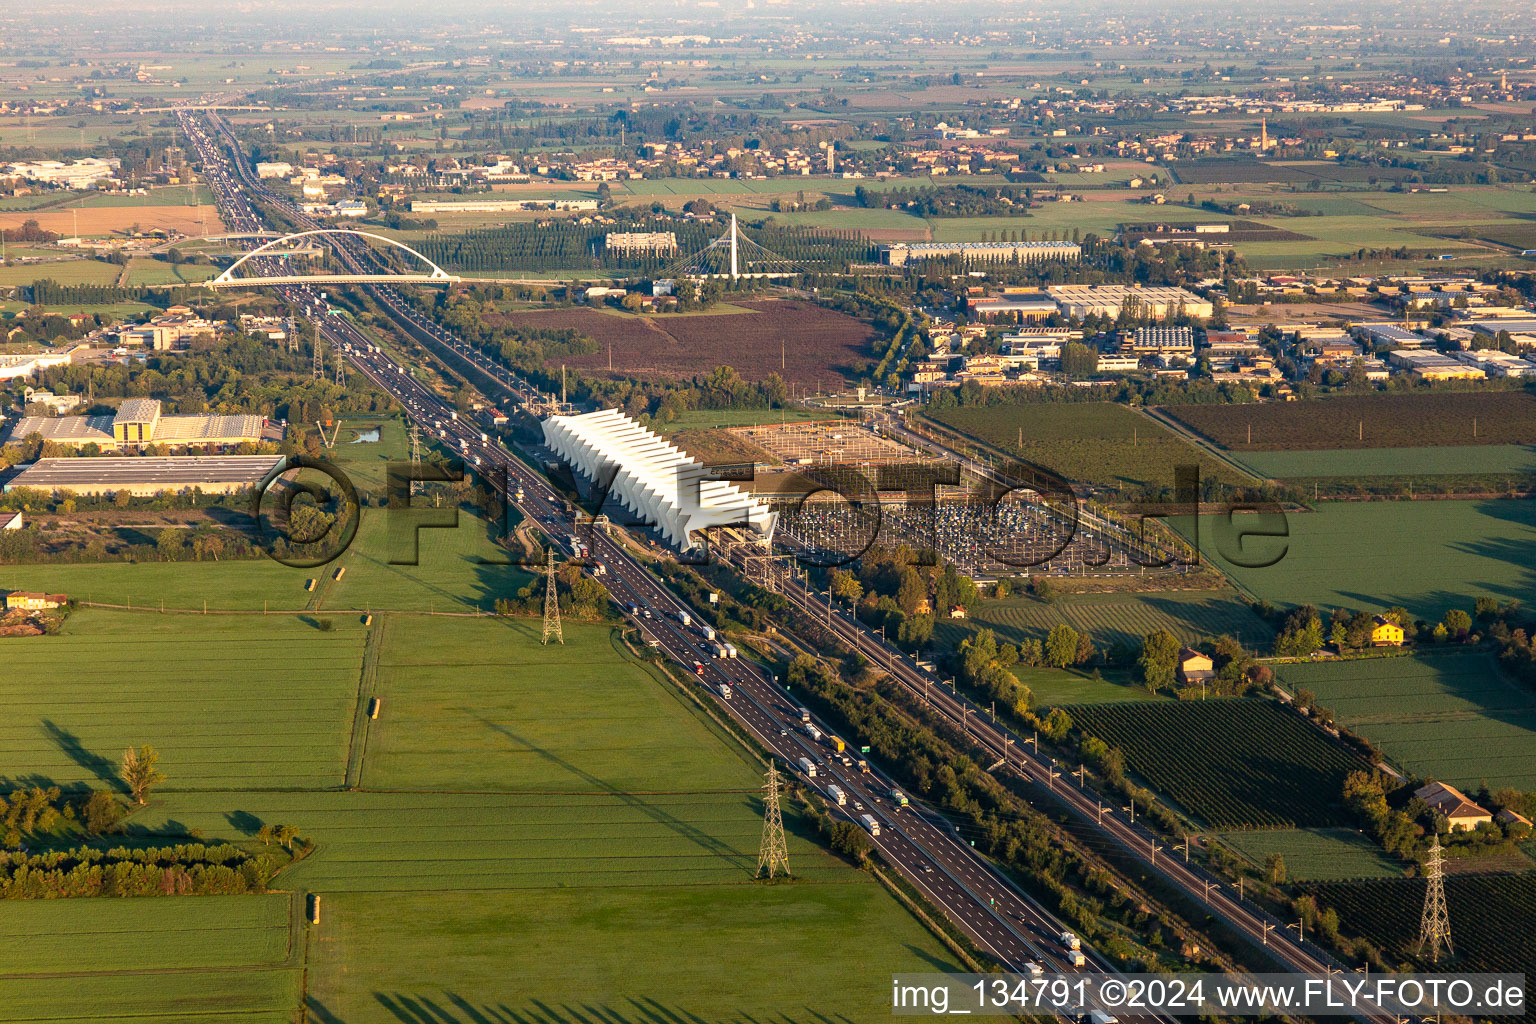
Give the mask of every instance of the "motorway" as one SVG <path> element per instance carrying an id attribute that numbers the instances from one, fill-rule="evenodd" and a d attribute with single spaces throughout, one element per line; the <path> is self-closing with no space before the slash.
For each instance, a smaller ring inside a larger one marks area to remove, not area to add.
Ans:
<path id="1" fill-rule="evenodd" d="M 712 658 L 701 631 L 682 622 L 682 612 L 699 619 L 618 540 L 594 528 L 587 558 L 607 567 L 602 580 L 620 605 L 634 604 L 633 620 L 643 623 L 669 657 L 695 675 L 704 690 L 719 699 L 723 682 L 732 696 L 716 701 L 766 750 L 792 768 L 813 790 L 836 784 L 847 793 L 848 806 L 830 808 L 853 822 L 869 814 L 880 826 L 870 842 L 915 887 L 1008 970 L 1036 962 L 1049 972 L 1073 972 L 1057 937 L 1065 926 L 970 848 L 945 818 L 914 806 L 901 809 L 891 798 L 895 783 L 873 765 L 867 773 L 845 763 L 802 730 L 801 713 L 770 673 L 749 659 Z M 1017 735 L 986 719 L 981 709 L 869 633 L 841 609 L 833 609 L 829 625 L 845 643 L 891 669 L 892 678 L 962 726 L 1003 763 L 998 767 L 1052 787 L 1068 809 L 1232 926 L 1255 939 L 1285 969 L 1322 975 L 1342 968 L 1321 950 L 1297 941 L 1258 908 L 1228 893 L 1213 877 L 1158 847 L 1155 836 L 1054 775 L 1050 758 L 1028 750 Z M 507 494 L 509 502 L 573 557 L 571 512 L 544 475 L 455 415 L 449 406 L 343 317 L 335 316 L 307 285 L 294 285 L 281 290 L 313 318 L 320 333 L 372 382 L 396 398 L 424 431 L 477 467 Z M 227 163 L 224 142 L 238 148 L 219 123 L 183 110 L 181 123 L 197 149 L 230 231 L 260 231 L 264 225 L 245 193 L 263 195 L 303 228 L 312 223 L 283 199 L 266 191 L 241 162 Z M 469 371 L 513 400 L 536 403 L 538 391 L 427 318 L 419 316 L 396 290 L 371 284 L 367 289 L 402 329 L 440 359 Z M 372 250 L 352 251 L 353 240 L 342 236 L 334 249 L 342 263 L 359 272 L 379 267 Z M 785 595 L 824 622 L 829 617 L 808 584 L 798 580 Z M 1086 946 L 1084 970 L 1114 973 L 1112 965 Z M 803 757 L 816 765 L 814 778 L 795 768 Z M 1380 1024 L 1398 1024 L 1389 1014 L 1367 1015 Z M 825 736 L 832 731 L 813 719 Z"/>
<path id="2" fill-rule="evenodd" d="M 845 763 L 803 729 L 802 714 L 767 670 L 747 658 L 713 658 L 700 629 L 682 624 L 682 613 L 701 618 L 643 566 L 621 541 L 592 529 L 587 560 L 605 565 L 602 581 L 621 606 L 635 605 L 631 618 L 644 625 L 673 660 L 693 673 L 704 691 L 719 698 L 723 682 L 732 696 L 717 702 L 768 751 L 816 791 L 836 784 L 846 793 L 847 804 L 830 810 L 856 823 L 866 814 L 879 823 L 870 843 L 927 899 L 945 912 L 974 943 L 1008 969 L 1019 970 L 1034 962 L 1048 972 L 1076 972 L 1057 937 L 1067 928 L 959 838 L 952 823 L 915 805 L 902 808 L 890 797 L 897 784 L 874 765 L 861 772 L 851 758 Z M 323 300 L 307 285 L 283 287 L 284 295 L 306 311 L 330 344 L 379 387 L 392 395 L 428 435 L 479 468 L 523 515 L 572 556 L 572 513 L 544 476 L 454 413 L 450 407 L 344 318 L 329 313 Z M 447 360 L 469 365 L 480 377 L 499 384 L 507 397 L 526 402 L 538 398 L 536 390 L 431 321 L 417 316 L 395 290 L 374 285 L 368 289 L 410 335 Z M 227 164 L 221 144 L 206 120 L 183 113 L 183 125 L 198 151 L 231 231 L 260 231 L 263 221 L 245 194 L 256 183 Z M 1086 947 L 1084 971 L 1114 972 L 1112 965 Z M 802 757 L 816 765 L 814 778 L 797 767 Z M 811 717 L 824 736 L 833 731 Z"/>

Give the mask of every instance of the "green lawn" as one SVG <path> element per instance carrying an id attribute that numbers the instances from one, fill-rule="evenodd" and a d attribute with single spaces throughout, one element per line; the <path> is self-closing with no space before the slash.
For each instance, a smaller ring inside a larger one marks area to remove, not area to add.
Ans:
<path id="1" fill-rule="evenodd" d="M 42 778 L 55 783 L 100 786 L 115 780 L 115 766 L 125 746 L 147 743 L 159 749 L 168 789 L 240 789 L 263 786 L 331 787 L 342 784 L 361 665 L 364 631 L 349 621 L 329 633 L 293 616 L 195 616 L 89 610 L 72 615 L 62 636 L 0 639 L 0 701 L 9 709 L 0 723 L 0 778 Z"/>
<path id="2" fill-rule="evenodd" d="M 750 789 L 760 784 L 756 775 L 738 761 L 721 762 L 716 728 L 692 711 L 669 685 L 659 685 L 645 666 L 616 657 L 607 627 L 565 623 L 566 645 L 540 646 L 540 620 L 439 619 L 390 616 L 380 659 L 378 693 L 382 699 L 382 718 L 370 724 L 364 784 L 370 788 L 440 787 L 454 789 L 562 792 L 664 792 L 696 789 Z M 509 645 L 523 653 L 513 661 L 505 656 Z M 580 714 L 559 713 L 563 706 L 580 707 Z"/>
<path id="3" fill-rule="evenodd" d="M 1485 780 L 1493 788 L 1510 785 L 1525 789 L 1536 788 L 1536 712 L 1528 690 L 1503 675 L 1492 658 L 1480 653 L 1455 654 L 1277 666 L 1281 679 L 1287 687 L 1312 689 L 1320 703 L 1333 710 L 1339 721 L 1375 742 L 1394 764 L 1417 775 L 1475 788 Z"/>
<path id="4" fill-rule="evenodd" d="M 1223 844 L 1239 853 L 1256 868 L 1262 868 L 1271 853 L 1283 856 L 1289 879 L 1296 881 L 1336 881 L 1363 878 L 1401 877 L 1404 869 L 1376 845 L 1353 828 L 1316 828 L 1259 830 L 1220 833 L 1216 836 Z"/>
<path id="5" fill-rule="evenodd" d="M 1400 604 L 1416 617 L 1434 622 L 1453 606 L 1471 611 L 1476 596 L 1528 600 L 1536 583 L 1532 553 L 1536 537 L 1536 502 L 1509 501 L 1413 501 L 1358 503 L 1324 503 L 1315 511 L 1266 516 L 1244 530 L 1286 528 L 1289 538 L 1250 537 L 1241 543 L 1220 517 L 1202 517 L 1200 535 L 1201 555 L 1251 593 L 1280 605 L 1313 604 L 1328 608 L 1378 609 Z M 1234 558 L 1256 565 L 1280 555 L 1275 564 L 1255 569 L 1234 564 Z M 1191 522 L 1185 517 L 1168 520 L 1187 536 Z"/>

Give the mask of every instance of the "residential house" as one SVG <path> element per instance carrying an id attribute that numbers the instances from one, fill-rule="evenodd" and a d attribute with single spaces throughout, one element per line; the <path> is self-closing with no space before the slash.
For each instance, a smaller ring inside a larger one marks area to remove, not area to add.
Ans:
<path id="1" fill-rule="evenodd" d="M 1215 677 L 1214 662 L 1210 657 L 1192 648 L 1182 647 L 1178 656 L 1177 678 L 1183 684 L 1202 683 Z"/>
<path id="2" fill-rule="evenodd" d="M 1380 615 L 1375 615 L 1373 619 L 1371 635 L 1371 642 L 1373 646 L 1400 646 L 1404 639 L 1404 631 L 1398 624 Z"/>
<path id="3" fill-rule="evenodd" d="M 1474 830 L 1478 824 L 1492 821 L 1492 814 L 1471 800 L 1455 787 L 1441 782 L 1432 782 L 1415 791 L 1414 796 L 1422 800 L 1434 810 L 1447 818 L 1453 830 Z"/>

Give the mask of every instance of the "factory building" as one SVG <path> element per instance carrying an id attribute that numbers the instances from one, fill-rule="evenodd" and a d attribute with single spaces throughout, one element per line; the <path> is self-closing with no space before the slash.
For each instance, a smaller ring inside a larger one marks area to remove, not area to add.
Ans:
<path id="1" fill-rule="evenodd" d="M 624 256 L 638 256 L 671 255 L 676 253 L 678 248 L 675 232 L 616 232 L 607 234 L 605 241 L 605 248 L 608 253 Z"/>
<path id="2" fill-rule="evenodd" d="M 1192 317 L 1206 318 L 1214 314 L 1211 302 L 1181 288 L 1156 286 L 1089 285 L 1050 286 L 1047 290 L 1065 315 L 1079 320 L 1089 316 L 1118 317 L 1127 303 L 1134 304 L 1140 314 L 1159 318 L 1181 312 Z"/>
<path id="3" fill-rule="evenodd" d="M 196 489 L 209 494 L 238 493 L 255 487 L 282 467 L 285 457 L 274 455 L 208 456 L 61 458 L 41 459 L 23 469 L 4 486 L 7 493 L 20 487 L 44 492 L 67 491 L 79 495 L 115 494 L 123 490 L 135 496 L 152 496 L 161 492 L 176 493 Z"/>
<path id="4" fill-rule="evenodd" d="M 414 200 L 411 204 L 411 213 L 491 213 L 537 211 L 597 211 L 599 202 L 594 199 L 545 199 L 448 201 Z"/>
<path id="5" fill-rule="evenodd" d="M 749 527 L 767 539 L 772 537 L 778 514 L 731 482 L 710 479 L 711 470 L 619 411 L 612 409 L 587 414 L 547 417 L 542 425 L 546 445 L 580 474 L 594 481 L 614 476 L 608 495 L 639 517 L 654 524 L 667 541 L 686 551 L 699 545 L 692 533 L 716 526 Z"/>
<path id="6" fill-rule="evenodd" d="M 902 266 L 921 260 L 959 256 L 965 264 L 1014 262 L 1029 263 L 1052 259 L 1073 260 L 1080 258 L 1082 248 L 1077 243 L 1058 241 L 1036 241 L 1032 242 L 953 242 L 896 243 L 880 247 L 880 263 L 892 266 Z"/>
<path id="7" fill-rule="evenodd" d="M 93 443 L 105 450 L 154 444 L 176 447 L 190 445 L 228 446 L 263 440 L 266 421 L 258 415 L 207 415 L 163 416 L 159 399 L 133 398 L 124 401 L 114 416 L 22 417 L 9 434 L 12 441 L 21 441 L 37 433 L 46 441 L 78 447 Z"/>

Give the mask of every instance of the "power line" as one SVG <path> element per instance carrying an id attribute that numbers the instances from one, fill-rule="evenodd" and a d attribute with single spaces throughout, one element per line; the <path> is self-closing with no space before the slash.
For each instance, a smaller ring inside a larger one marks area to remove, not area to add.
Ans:
<path id="1" fill-rule="evenodd" d="M 1444 890 L 1442 851 L 1437 833 L 1430 851 L 1426 866 L 1427 890 L 1421 918 L 1421 930 L 1417 950 L 1422 952 L 1427 944 L 1431 963 L 1438 964 L 1442 942 L 1448 953 L 1454 954 L 1450 930 L 1448 911 Z"/>
<path id="2" fill-rule="evenodd" d="M 786 877 L 791 875 L 788 863 L 786 843 L 779 799 L 779 778 L 775 762 L 771 759 L 764 787 L 765 795 L 765 813 L 759 859 L 756 876 L 761 876 L 766 868 L 768 878 L 772 879 L 781 867 Z"/>
<path id="3" fill-rule="evenodd" d="M 542 643 L 547 645 L 552 637 L 563 645 L 563 634 L 560 619 L 556 586 L 554 552 L 552 548 L 547 552 L 546 576 L 547 582 L 545 599 Z"/>

